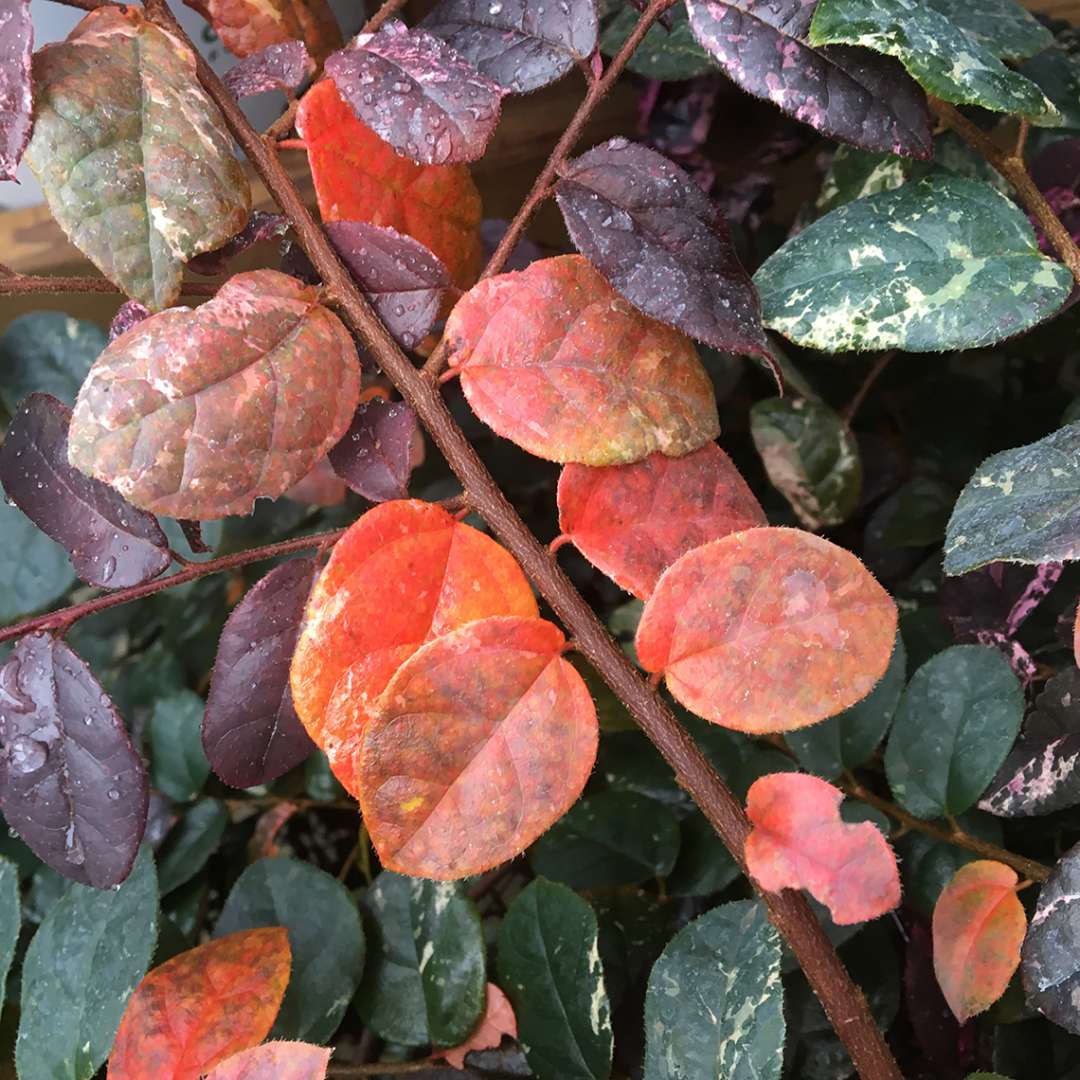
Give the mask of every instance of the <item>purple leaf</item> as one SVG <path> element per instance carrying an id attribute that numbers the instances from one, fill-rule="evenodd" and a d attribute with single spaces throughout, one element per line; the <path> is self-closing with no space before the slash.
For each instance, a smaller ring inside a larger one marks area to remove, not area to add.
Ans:
<path id="1" fill-rule="evenodd" d="M 933 152 L 925 95 L 896 60 L 845 45 L 813 48 L 804 41 L 815 5 L 807 0 L 769 0 L 768 4 L 746 0 L 686 0 L 692 31 L 702 47 L 714 57 L 729 78 L 749 94 L 772 101 L 783 111 L 831 137 L 868 150 L 928 159 Z"/>
<path id="2" fill-rule="evenodd" d="M 354 492 L 374 503 L 407 497 L 413 446 L 418 430 L 418 425 L 414 411 L 404 402 L 389 402 L 381 398 L 374 398 L 359 406 L 349 429 L 342 439 L 329 453 L 328 457 L 335 471 Z"/>
<path id="3" fill-rule="evenodd" d="M 0 179 L 11 180 L 15 178 L 16 170 L 31 134 L 33 119 L 33 97 L 31 71 L 31 58 L 33 47 L 33 27 L 28 0 L 0 0 Z"/>
<path id="4" fill-rule="evenodd" d="M 327 59 L 325 69 L 357 116 L 400 153 L 421 164 L 468 163 L 481 157 L 498 122 L 501 104 L 502 88 L 479 72 L 440 38 L 421 29 L 409 29 L 399 21 L 389 22 L 374 35 L 362 35 Z"/>
<path id="5" fill-rule="evenodd" d="M 394 338 L 406 348 L 414 348 L 430 331 L 439 313 L 443 290 L 451 285 L 450 275 L 440 260 L 419 242 L 390 228 L 359 221 L 335 221 L 325 223 L 326 232 L 338 253 L 371 302 L 380 318 Z"/>
<path id="6" fill-rule="evenodd" d="M 108 342 L 110 343 L 152 314 L 144 305 L 135 300 L 128 300 L 119 308 L 110 325 L 108 336 Z"/>
<path id="7" fill-rule="evenodd" d="M 9 426 L 0 454 L 0 479 L 9 498 L 47 535 L 67 549 L 76 573 L 89 584 L 109 588 L 122 588 L 140 584 L 164 572 L 172 561 L 167 540 L 154 516 L 132 506 L 113 488 L 78 471 L 68 463 L 68 430 L 72 410 L 48 394 L 32 393 Z"/>
<path id="8" fill-rule="evenodd" d="M 213 251 L 196 256 L 187 263 L 188 268 L 194 272 L 203 276 L 214 276 L 224 273 L 230 260 L 256 243 L 272 240 L 285 234 L 289 227 L 288 220 L 282 215 L 255 210 L 251 215 L 243 230 L 221 247 Z"/>
<path id="9" fill-rule="evenodd" d="M 683 171 L 655 151 L 617 137 L 564 165 L 555 193 L 573 243 L 627 299 L 645 313 L 721 350 L 769 357 L 756 292 L 735 251 L 730 232 L 719 211 Z"/>
<path id="10" fill-rule="evenodd" d="M 293 707 L 288 673 L 305 606 L 318 566 L 313 558 L 291 560 L 275 568 L 253 587 L 231 613 L 221 634 L 202 726 L 202 742 L 213 771 L 225 782 L 241 789 L 270 782 L 303 761 L 314 748 Z"/>
<path id="11" fill-rule="evenodd" d="M 500 272 L 521 271 L 545 255 L 538 245 L 523 235 L 516 243 Z M 485 219 L 481 222 L 480 234 L 485 264 L 491 258 L 509 227 L 509 222 L 504 219 Z"/>
<path id="12" fill-rule="evenodd" d="M 84 662 L 65 644 L 42 632 L 22 638 L 0 672 L 0 806 L 8 823 L 39 858 L 63 876 L 100 889 L 120 884 L 131 870 L 147 822 L 149 787 L 146 770 L 116 709 Z"/>
<path id="13" fill-rule="evenodd" d="M 292 40 L 270 45 L 246 57 L 234 65 L 223 77 L 224 84 L 235 97 L 244 98 L 272 90 L 293 91 L 315 72 L 316 66 L 302 41 Z"/>
<path id="14" fill-rule="evenodd" d="M 570 71 L 575 64 L 588 59 L 597 47 L 597 16 L 593 0 L 565 0 L 561 2 L 537 3 L 532 0 L 443 0 L 424 21 L 425 29 L 445 40 L 462 56 L 507 92 L 527 93 L 555 81 Z"/>

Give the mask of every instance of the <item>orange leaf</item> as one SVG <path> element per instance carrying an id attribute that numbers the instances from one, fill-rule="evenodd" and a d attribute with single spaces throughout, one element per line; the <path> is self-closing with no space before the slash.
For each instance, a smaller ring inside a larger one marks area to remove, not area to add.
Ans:
<path id="1" fill-rule="evenodd" d="M 712 384 L 692 343 L 684 335 L 645 316 L 620 296 L 584 257 L 573 255 L 535 261 L 524 271 L 499 275 L 480 282 L 454 307 L 443 337 L 451 345 L 450 364 L 460 372 L 462 388 L 476 414 L 492 429 L 538 457 L 600 466 L 638 461 L 655 451 L 677 457 L 696 449 L 719 434 L 719 425 Z"/>
<path id="2" fill-rule="evenodd" d="M 207 19 L 228 50 L 238 57 L 245 57 L 268 46 L 296 39 L 303 40 L 313 58 L 320 61 L 342 45 L 341 31 L 326 0 L 185 0 L 188 6 L 195 9 Z"/>
<path id="3" fill-rule="evenodd" d="M 683 554 L 707 542 L 747 528 L 768 524 L 762 509 L 728 456 L 712 441 L 689 455 L 673 459 L 657 453 L 636 464 L 596 468 L 569 463 L 562 471 L 558 486 L 559 526 L 586 558 L 630 593 L 644 600 L 651 594 L 661 573 Z"/>
<path id="4" fill-rule="evenodd" d="M 426 642 L 467 622 L 493 615 L 537 616 L 538 611 L 532 590 L 513 557 L 488 536 L 460 522 L 440 507 L 414 500 L 384 502 L 363 515 L 337 543 L 309 598 L 305 621 L 292 661 L 291 682 L 294 706 L 313 740 L 324 750 L 337 777 L 348 790 L 356 792 L 354 759 L 366 714 L 399 666 Z"/>
<path id="5" fill-rule="evenodd" d="M 1017 875 L 1010 867 L 992 860 L 977 860 L 961 867 L 942 891 L 935 906 L 932 923 L 934 970 L 940 987 L 951 1010 L 961 1023 L 986 1009 L 1003 994 L 1020 961 L 1020 950 L 1027 927 L 1024 909 L 1016 893 Z"/>
<path id="6" fill-rule="evenodd" d="M 897 613 L 894 602 L 853 554 L 815 535 L 793 528 L 748 529 L 695 549 L 677 560 L 661 577 L 644 610 L 635 638 L 639 662 L 649 672 L 663 672 L 671 694 L 697 715 L 730 728 L 757 734 L 795 730 L 836 714 L 864 697 L 885 672 L 895 640 Z"/>
<path id="7" fill-rule="evenodd" d="M 763 776 L 753 783 L 747 794 L 747 813 L 753 826 L 744 850 L 749 872 L 765 890 L 774 892 L 786 888 L 804 888 L 829 909 L 835 924 L 846 925 L 873 919 L 897 907 L 900 901 L 900 883 L 895 855 L 881 832 L 872 823 L 846 824 L 838 814 L 843 793 L 823 780 L 810 775 L 786 772 Z"/>
<path id="8" fill-rule="evenodd" d="M 324 221 L 362 221 L 393 228 L 418 240 L 443 262 L 457 287 L 467 289 L 475 281 L 480 269 L 481 251 L 479 228 L 482 216 L 480 196 L 465 165 L 421 165 L 397 154 L 392 147 L 358 120 L 329 79 L 317 83 L 302 97 L 294 124 L 306 146 L 320 212 Z"/>
<path id="9" fill-rule="evenodd" d="M 327 1048 L 301 1042 L 275 1041 L 241 1051 L 222 1062 L 207 1075 L 206 1080 L 325 1080 L 327 1068 L 332 1051 Z"/>
<path id="10" fill-rule="evenodd" d="M 383 866 L 407 875 L 451 880 L 480 872 L 517 855 L 569 809 L 584 788 L 596 756 L 598 729 L 595 707 L 580 674 L 561 656 L 566 641 L 557 626 L 537 618 L 493 617 L 467 625 L 424 646 L 401 667 L 388 684 L 365 729 L 358 768 L 359 798 L 364 819 Z"/>
<path id="11" fill-rule="evenodd" d="M 486 1000 L 484 1013 L 476 1028 L 464 1042 L 455 1047 L 442 1050 L 431 1056 L 444 1059 L 456 1069 L 465 1069 L 465 1055 L 471 1051 L 498 1048 L 504 1035 L 517 1038 L 517 1026 L 513 1007 L 501 989 L 489 981 L 486 985 Z"/>
<path id="12" fill-rule="evenodd" d="M 108 1080 L 195 1080 L 232 1054 L 262 1042 L 272 1026 L 290 977 L 291 953 L 285 928 L 269 927 L 234 933 L 178 955 L 147 974 L 129 1000 L 118 1029 L 108 1067 Z"/>

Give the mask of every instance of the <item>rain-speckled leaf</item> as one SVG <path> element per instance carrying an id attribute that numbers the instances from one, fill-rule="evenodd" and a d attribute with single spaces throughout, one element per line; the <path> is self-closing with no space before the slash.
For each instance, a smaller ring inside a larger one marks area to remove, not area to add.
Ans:
<path id="1" fill-rule="evenodd" d="M 1004 66 L 994 53 L 933 5 L 909 0 L 820 0 L 814 11 L 807 39 L 816 46 L 855 45 L 896 57 L 924 89 L 947 102 L 980 106 L 991 111 L 1019 114 L 1036 123 L 1052 127 L 1062 122 L 1059 113 L 1034 83 Z M 982 3 L 966 7 L 971 13 L 982 10 Z"/>
<path id="2" fill-rule="evenodd" d="M 974 805 L 999 768 L 1016 737 L 1023 716 L 1024 694 L 1006 659 L 995 649 L 972 645 L 956 645 L 936 655 L 916 670 L 897 707 L 885 755 L 885 766 L 890 788 L 897 801 L 920 819 L 959 814 Z"/>
<path id="3" fill-rule="evenodd" d="M 78 882 L 104 888 L 121 883 L 132 868 L 147 819 L 149 787 L 145 768 L 114 706 L 83 661 L 67 645 L 44 632 L 22 638 L 0 672 L 0 806 L 9 826 L 16 830 L 35 854 L 59 873 Z"/>
<path id="4" fill-rule="evenodd" d="M 383 871 L 365 895 L 364 906 L 368 936 L 367 962 L 355 1004 L 366 1025 L 383 1039 L 410 1046 L 432 1044 L 438 1047 L 454 1047 L 469 1035 L 482 1014 L 485 998 L 485 952 L 479 917 L 474 906 L 457 883 L 428 881 Z"/>
<path id="5" fill-rule="evenodd" d="M 645 1080 L 701 1080 L 706 1077 L 722 1077 L 726 1080 L 778 1080 L 782 1068 L 785 1030 L 780 941 L 761 904 L 750 901 L 735 901 L 718 907 L 694 920 L 670 941 L 650 974 L 645 1006 L 646 1055 Z"/>
<path id="6" fill-rule="evenodd" d="M 149 737 L 151 765 L 151 779 L 153 787 L 177 802 L 191 801 L 198 795 L 209 776 L 210 765 L 202 746 L 200 732 L 205 707 L 203 699 L 192 690 L 185 688 L 155 700 L 149 724 Z"/>
<path id="7" fill-rule="evenodd" d="M 15 1057 L 20 1080 L 90 1080 L 106 1060 L 127 1001 L 149 966 L 158 934 L 158 894 L 153 859 L 148 849 L 143 849 L 127 880 L 117 889 L 96 889 L 76 884 L 70 886 L 39 927 L 23 960 L 21 1010 Z"/>
<path id="8" fill-rule="evenodd" d="M 0 621 L 7 623 L 38 610 L 64 594 L 76 580 L 75 572 L 64 548 L 48 537 L 19 509 L 0 499 Z"/>
<path id="9" fill-rule="evenodd" d="M 72 410 L 55 398 L 38 392 L 29 397 L 9 426 L 0 454 L 0 478 L 7 496 L 46 534 L 65 547 L 79 576 L 89 584 L 115 589 L 138 585 L 164 572 L 173 562 L 167 539 L 154 517 L 130 505 L 113 488 L 76 470 L 68 462 L 68 430 Z"/>
<path id="10" fill-rule="evenodd" d="M 500 926 L 498 936 L 498 981 L 513 1005 L 518 1024 L 518 1036 L 533 1074 L 540 1080 L 608 1080 L 611 1070 L 613 1040 L 608 997 L 599 953 L 597 918 L 587 902 L 563 885 L 539 879 L 527 886 L 515 899 Z"/>
<path id="11" fill-rule="evenodd" d="M 1009 338 L 1048 317 L 1063 304 L 1073 285 L 1068 269 L 1040 254 L 1031 224 L 1015 204 L 989 184 L 944 173 L 844 205 L 821 218 L 786 243 L 761 266 L 753 278 L 761 296 L 765 324 L 799 344 L 829 352 L 894 348 L 926 352 L 973 348 Z"/>
<path id="12" fill-rule="evenodd" d="M 770 481 L 787 500 L 801 523 L 812 531 L 841 524 L 854 512 L 858 504 L 862 486 L 862 465 L 856 440 L 840 416 L 823 401 L 784 397 L 758 401 L 750 411 L 751 434 Z"/>
<path id="13" fill-rule="evenodd" d="M 0 180 L 14 180 L 19 161 L 30 137 L 33 119 L 33 88 L 31 72 L 31 58 L 33 47 L 33 23 L 31 17 L 29 0 L 0 0 Z"/>
<path id="14" fill-rule="evenodd" d="M 243 59 L 226 72 L 222 81 L 234 96 L 242 98 L 272 90 L 295 91 L 305 79 L 314 74 L 316 67 L 303 42 L 297 39 L 269 45 Z"/>
<path id="15" fill-rule="evenodd" d="M 65 42 L 46 46 L 35 55 L 36 123 L 25 157 L 41 184 L 53 215 L 75 245 L 127 294 L 156 312 L 171 305 L 179 295 L 184 263 L 194 255 L 220 246 L 245 224 L 251 206 L 248 179 L 232 152 L 232 141 L 220 114 L 195 78 L 195 59 L 184 46 L 143 17 L 138 7 L 105 6 L 88 14 Z"/>
<path id="16" fill-rule="evenodd" d="M 486 76 L 510 93 L 527 93 L 555 81 L 592 54 L 597 45 L 597 17 L 594 0 L 565 0 L 561 3 L 536 3 L 529 0 L 442 0 L 423 23 L 425 29 L 445 40 L 462 56 Z"/>
<path id="17" fill-rule="evenodd" d="M 359 366 L 354 341 L 338 317 L 318 302 L 318 291 L 274 270 L 259 270 L 232 276 L 212 300 L 196 309 L 177 308 L 145 320 L 112 343 L 98 358 L 79 394 L 69 434 L 69 454 L 72 465 L 110 484 L 138 507 L 172 516 L 200 520 L 250 513 L 255 497 L 277 497 L 308 473 L 346 431 L 359 398 Z"/>
<path id="18" fill-rule="evenodd" d="M 689 175 L 658 152 L 618 137 L 561 166 L 556 198 L 573 243 L 623 296 L 645 313 L 721 350 L 769 356 L 755 290 L 737 255 L 729 227 L 720 212 Z"/>
<path id="19" fill-rule="evenodd" d="M 313 57 L 321 62 L 331 50 L 340 47 L 342 40 L 341 31 L 328 0 L 184 0 L 187 5 L 202 14 L 228 50 L 238 57 L 246 57 L 267 46 L 302 38 Z"/>
<path id="20" fill-rule="evenodd" d="M 318 568 L 314 558 L 294 559 L 270 571 L 249 591 L 231 613 L 222 630 L 202 724 L 202 744 L 214 772 L 227 783 L 241 789 L 271 782 L 304 760 L 314 748 L 293 707 L 288 673 L 306 602 Z"/>
<path id="21" fill-rule="evenodd" d="M 814 7 L 802 0 L 773 0 L 765 5 L 748 0 L 687 0 L 691 27 L 697 39 L 733 81 L 748 93 L 771 101 L 788 114 L 831 137 L 867 149 L 925 158 L 931 154 L 931 132 L 924 95 L 896 62 L 859 50 L 844 48 L 815 49 L 804 40 Z"/>
<path id="22" fill-rule="evenodd" d="M 406 498 L 412 467 L 412 452 L 419 433 L 419 425 L 414 410 L 404 402 L 390 402 L 380 396 L 363 403 L 359 407 L 348 430 L 338 444 L 329 451 L 328 458 L 333 470 L 356 493 L 374 503 Z"/>
<path id="23" fill-rule="evenodd" d="M 677 4 L 668 13 L 671 17 L 670 29 L 658 23 L 651 27 L 632 55 L 627 65 L 628 70 L 647 78 L 668 81 L 687 80 L 706 73 L 716 67 L 709 55 L 697 42 L 690 27 L 687 13 L 683 5 Z M 604 55 L 613 56 L 619 51 L 635 27 L 641 15 L 628 5 L 624 5 L 605 27 L 600 37 L 599 48 Z"/>
<path id="24" fill-rule="evenodd" d="M 1014 0 L 978 0 L 977 4 L 962 0 L 928 0 L 930 5 L 945 16 L 955 26 L 960 28 L 995 55 L 1003 59 L 1020 60 L 1038 53 L 1053 43 L 1053 35 L 1035 16 Z"/>
<path id="25" fill-rule="evenodd" d="M 1036 442 L 992 455 L 981 464 L 956 501 L 946 532 L 944 568 L 947 574 L 958 575 L 998 560 L 1033 564 L 1074 559 L 1080 549 L 1080 420 L 1066 426 Z"/>
<path id="26" fill-rule="evenodd" d="M 233 886 L 214 931 L 216 937 L 264 926 L 283 926 L 288 931 L 292 962 L 289 985 L 269 1037 L 323 1043 L 331 1040 L 359 983 L 364 964 L 365 944 L 359 913 L 349 891 L 332 876 L 307 863 L 286 857 L 262 858 L 244 870 Z"/>
<path id="27" fill-rule="evenodd" d="M 474 161 L 482 156 L 498 121 L 503 91 L 498 84 L 476 70 L 469 62 L 435 34 L 392 20 L 373 35 L 361 35 L 326 60 L 325 71 L 358 118 L 405 157 L 423 164 L 444 164 Z"/>
<path id="28" fill-rule="evenodd" d="M 93 362 L 107 343 L 106 335 L 96 323 L 72 318 L 58 311 L 34 311 L 13 319 L 0 336 L 0 401 L 12 416 L 23 400 L 35 391 L 47 393 L 69 405 L 73 404 L 82 383 Z"/>

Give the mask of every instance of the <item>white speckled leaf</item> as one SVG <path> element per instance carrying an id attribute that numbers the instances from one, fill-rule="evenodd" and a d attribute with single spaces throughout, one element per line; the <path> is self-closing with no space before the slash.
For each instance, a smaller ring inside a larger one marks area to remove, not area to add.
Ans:
<path id="1" fill-rule="evenodd" d="M 1062 121 L 1056 109 L 1035 84 L 1005 67 L 993 52 L 934 6 L 919 0 L 822 0 L 816 7 L 809 31 L 809 41 L 816 46 L 843 44 L 861 46 L 897 58 L 926 91 L 955 104 L 972 104 L 997 112 L 1017 113 L 1042 126 L 1058 126 Z M 965 4 L 969 12 L 981 11 L 982 0 Z"/>
<path id="2" fill-rule="evenodd" d="M 1073 282 L 1068 269 L 1040 254 L 1030 222 L 1012 202 L 988 184 L 948 174 L 936 174 L 898 188 L 849 203 L 824 216 L 783 245 L 759 269 L 754 278 L 761 298 L 764 323 L 799 344 L 829 352 L 896 348 L 917 353 L 982 347 L 1020 333 L 1053 314 L 1066 300 Z"/>
<path id="3" fill-rule="evenodd" d="M 670 941 L 650 974 L 645 1006 L 646 1054 L 644 1080 L 700 1080 L 714 1077 L 726 1080 L 777 1080 L 782 1070 L 785 1027 L 779 938 L 759 902 L 737 901 L 721 905 L 690 923 Z"/>
<path id="4" fill-rule="evenodd" d="M 984 460 L 958 498 L 946 531 L 944 569 L 948 575 L 959 575 L 996 560 L 1034 564 L 1075 559 L 1080 551 L 1080 422 L 1075 422 L 1029 445 L 1000 452 Z"/>
<path id="5" fill-rule="evenodd" d="M 1033 55 L 1050 46 L 1054 39 L 1053 34 L 1028 11 L 1014 0 L 929 0 L 930 5 L 1001 59 L 1019 60 Z"/>

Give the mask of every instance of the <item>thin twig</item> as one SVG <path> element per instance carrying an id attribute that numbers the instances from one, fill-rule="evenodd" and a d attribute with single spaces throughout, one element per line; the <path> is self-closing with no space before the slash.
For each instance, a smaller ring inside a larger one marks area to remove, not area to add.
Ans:
<path id="1" fill-rule="evenodd" d="M 86 293 L 123 295 L 123 290 L 106 279 L 86 276 L 39 276 L 16 273 L 0 274 L 0 294 L 73 294 Z M 181 287 L 182 293 L 195 296 L 214 296 L 220 285 L 210 282 L 194 282 L 184 281 Z"/>
<path id="2" fill-rule="evenodd" d="M 375 13 L 367 20 L 360 30 L 359 34 L 370 34 L 376 32 L 385 22 L 396 14 L 405 4 L 408 0 L 386 0 Z"/>
<path id="3" fill-rule="evenodd" d="M 843 420 L 849 427 L 872 386 L 898 352 L 894 349 L 882 354 L 876 361 L 853 396 L 843 413 Z"/>

